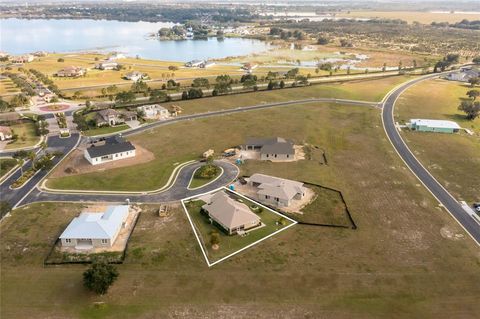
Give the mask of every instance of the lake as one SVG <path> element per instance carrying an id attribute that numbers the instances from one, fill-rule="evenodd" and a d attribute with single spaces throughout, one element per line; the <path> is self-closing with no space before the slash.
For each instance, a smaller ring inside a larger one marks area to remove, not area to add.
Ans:
<path id="1" fill-rule="evenodd" d="M 245 55 L 270 49 L 270 45 L 266 42 L 252 39 L 235 38 L 196 40 L 160 41 L 147 36 L 163 27 L 172 27 L 174 23 L 130 22 L 83 19 L 79 20 L 61 19 L 10 19 L 0 19 L 0 30 L 1 34 L 0 45 L 1 50 L 10 54 L 21 54 L 38 51 L 59 52 L 100 51 L 104 52 L 117 51 L 133 57 L 138 55 L 142 58 L 185 62 L 196 59 L 221 58 L 231 56 Z"/>

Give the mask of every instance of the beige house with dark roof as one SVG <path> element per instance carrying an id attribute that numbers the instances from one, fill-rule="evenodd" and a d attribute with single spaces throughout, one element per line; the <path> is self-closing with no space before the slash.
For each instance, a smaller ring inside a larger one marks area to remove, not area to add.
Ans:
<path id="1" fill-rule="evenodd" d="M 306 190 L 303 183 L 286 179 L 271 176 L 262 174 L 254 174 L 248 178 L 248 183 L 252 186 L 256 188 L 256 191 L 259 201 L 279 207 L 287 207 L 291 205 L 293 200 L 300 200 L 306 195 Z"/>
<path id="2" fill-rule="evenodd" d="M 9 140 L 7 139 L 12 139 L 13 135 L 13 133 L 10 127 L 8 126 L 0 126 L 0 141 Z"/>
<path id="3" fill-rule="evenodd" d="M 207 212 L 209 217 L 223 228 L 230 235 L 235 234 L 240 231 L 244 231 L 261 225 L 260 217 L 253 213 L 248 206 L 233 199 L 224 191 L 219 191 L 210 198 L 208 203 L 201 207 Z"/>
<path id="4" fill-rule="evenodd" d="M 86 71 L 84 68 L 73 66 L 68 66 L 64 68 L 58 71 L 57 70 L 56 76 L 59 77 L 77 77 L 85 75 Z"/>

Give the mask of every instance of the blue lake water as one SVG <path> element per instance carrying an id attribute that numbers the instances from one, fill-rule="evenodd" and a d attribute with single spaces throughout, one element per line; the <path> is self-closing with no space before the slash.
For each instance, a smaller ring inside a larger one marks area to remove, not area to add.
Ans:
<path id="1" fill-rule="evenodd" d="M 121 52 L 132 57 L 138 55 L 142 58 L 178 61 L 187 61 L 197 59 L 220 58 L 231 56 L 236 56 L 265 51 L 271 48 L 269 44 L 262 41 L 250 39 L 234 38 L 198 40 L 161 41 L 147 37 L 148 35 L 157 31 L 162 27 L 168 27 L 174 24 L 172 23 L 128 22 L 84 19 L 80 20 L 60 19 L 52 19 L 48 20 L 40 19 L 12 19 L 0 19 L 0 50 L 12 54 L 21 54 L 38 51 L 59 52 L 100 51 L 108 52 L 113 51 Z"/>

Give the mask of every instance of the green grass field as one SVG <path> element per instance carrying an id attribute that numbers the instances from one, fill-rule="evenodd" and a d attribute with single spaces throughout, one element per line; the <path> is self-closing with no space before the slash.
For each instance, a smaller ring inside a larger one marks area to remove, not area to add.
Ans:
<path id="1" fill-rule="evenodd" d="M 257 214 L 261 219 L 261 221 L 265 226 L 260 228 L 251 230 L 247 235 L 243 237 L 236 235 L 228 235 L 215 225 L 210 224 L 207 216 L 200 214 L 201 206 L 206 203 L 198 199 L 185 203 L 188 213 L 194 224 L 198 232 L 210 263 L 212 263 L 249 245 L 293 223 L 292 222 L 266 209 Z M 209 242 L 212 231 L 218 233 L 220 242 L 218 250 L 214 250 Z M 255 203 L 242 198 L 242 202 L 249 206 L 256 205 Z M 284 225 L 278 225 L 275 223 L 281 219 L 284 220 Z"/>
<path id="2" fill-rule="evenodd" d="M 6 149 L 13 149 L 33 146 L 40 141 L 40 137 L 36 135 L 36 131 L 35 126 L 33 122 L 23 122 L 25 123 L 15 124 L 11 126 L 13 133 L 18 135 L 18 139 L 14 142 L 6 145 Z"/>
<path id="3" fill-rule="evenodd" d="M 94 136 L 108 134 L 122 131 L 127 129 L 130 127 L 126 124 L 122 124 L 124 125 L 119 125 L 111 127 L 109 126 L 101 127 L 84 131 L 83 134 L 87 136 Z"/>
<path id="4" fill-rule="evenodd" d="M 480 171 L 480 117 L 473 121 L 468 121 L 462 113 L 457 110 L 461 98 L 466 98 L 465 93 L 472 88 L 456 82 L 451 82 L 443 80 L 430 80 L 416 85 L 408 90 L 399 100 L 395 109 L 396 121 L 404 122 L 411 118 L 420 118 L 453 120 L 463 127 L 474 131 L 476 135 L 470 136 L 463 132 L 459 134 L 439 134 L 403 131 L 403 135 L 412 150 L 429 170 L 439 181 L 445 187 L 459 200 L 465 200 L 469 202 L 480 201 L 480 180 L 471 175 Z"/>
<path id="5" fill-rule="evenodd" d="M 242 144 L 249 135 L 273 134 L 267 130 L 262 130 L 263 123 L 271 122 L 271 115 L 278 111 L 282 114 L 293 114 L 292 119 L 287 116 L 282 126 L 278 126 L 275 130 L 275 135 L 298 135 L 301 142 L 304 136 L 295 133 L 306 117 L 317 118 L 316 110 L 325 108 L 325 104 L 310 103 L 304 107 L 309 110 L 306 114 L 297 106 L 261 111 L 250 112 L 245 115 L 234 115 L 171 125 L 166 129 L 161 128 L 148 131 L 130 138 L 132 142 L 137 143 L 155 154 L 155 160 L 148 163 L 109 170 L 108 172 L 100 172 L 49 179 L 47 183 L 48 187 L 62 189 L 113 190 L 141 191 L 157 189 L 164 185 L 174 168 L 174 163 L 196 159 L 206 150 L 212 148 L 218 153 L 229 147 Z M 237 95 L 187 101 L 178 103 L 184 110 L 184 114 L 239 107 L 262 103 L 284 101 L 295 99 L 313 97 L 325 97 L 348 98 L 366 100 L 380 100 L 390 89 L 409 78 L 404 76 L 387 78 L 383 80 L 363 81 L 351 83 L 314 86 L 303 88 Z M 340 137 L 328 142 L 334 147 L 341 146 Z M 218 135 L 212 140 L 211 135 L 216 131 Z M 353 110 L 365 107 L 349 107 Z M 318 119 L 323 122 L 329 119 Z M 323 132 L 328 135 L 333 133 Z M 339 142 L 338 146 L 332 145 Z M 330 116 L 334 121 L 334 116 Z"/>
<path id="6" fill-rule="evenodd" d="M 209 178 L 203 178 L 197 174 L 198 172 L 198 168 L 195 172 L 192 178 L 188 187 L 192 189 L 197 188 L 198 188 L 211 182 L 221 175 L 222 171 L 218 166 L 215 175 Z"/>
<path id="7" fill-rule="evenodd" d="M 0 179 L 14 167 L 17 165 L 17 160 L 12 158 L 0 158 Z"/>

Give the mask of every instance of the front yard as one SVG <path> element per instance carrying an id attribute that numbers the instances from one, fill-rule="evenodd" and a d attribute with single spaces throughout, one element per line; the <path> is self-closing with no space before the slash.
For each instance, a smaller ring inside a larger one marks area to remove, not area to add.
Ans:
<path id="1" fill-rule="evenodd" d="M 40 141 L 40 137 L 36 133 L 35 123 L 29 121 L 21 123 L 12 125 L 11 128 L 14 134 L 18 135 L 17 140 L 13 142 L 6 145 L 5 149 L 12 149 L 28 147 L 33 146 Z"/>

